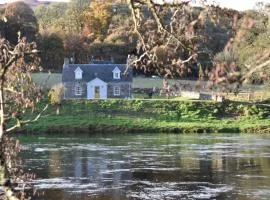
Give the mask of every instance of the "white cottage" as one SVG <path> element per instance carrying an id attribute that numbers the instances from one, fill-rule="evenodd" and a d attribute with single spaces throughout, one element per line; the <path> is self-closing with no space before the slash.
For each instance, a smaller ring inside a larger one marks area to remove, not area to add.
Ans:
<path id="1" fill-rule="evenodd" d="M 63 66 L 62 78 L 62 82 L 65 88 L 64 97 L 66 99 L 96 99 L 119 98 L 131 98 L 132 92 L 132 69 L 128 69 L 126 73 L 126 64 L 114 64 L 110 62 L 94 62 L 90 64 L 69 64 L 67 59 Z"/>

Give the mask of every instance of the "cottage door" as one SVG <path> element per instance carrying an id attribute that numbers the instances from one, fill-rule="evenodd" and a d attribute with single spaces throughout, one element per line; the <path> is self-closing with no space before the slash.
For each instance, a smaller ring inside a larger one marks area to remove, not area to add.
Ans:
<path id="1" fill-rule="evenodd" d="M 98 78 L 95 78 L 95 79 L 87 83 L 87 98 L 90 99 L 107 99 L 107 83 Z"/>
<path id="2" fill-rule="evenodd" d="M 94 92 L 95 98 L 95 99 L 99 99 L 100 97 L 100 86 L 95 86 Z"/>

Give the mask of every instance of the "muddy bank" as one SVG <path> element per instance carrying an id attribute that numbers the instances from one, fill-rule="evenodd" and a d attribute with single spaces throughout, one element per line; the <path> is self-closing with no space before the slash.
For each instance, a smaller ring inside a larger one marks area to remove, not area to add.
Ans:
<path id="1" fill-rule="evenodd" d="M 56 125 L 48 126 L 47 129 L 39 130 L 40 131 L 25 128 L 20 130 L 19 133 L 26 134 L 36 134 L 38 131 L 38 134 L 84 134 L 115 133 L 123 134 L 128 133 L 175 133 L 180 134 L 199 133 L 255 133 L 270 134 L 270 126 L 257 126 L 245 128 L 235 127 L 220 128 L 208 127 L 198 127 L 200 126 L 194 127 L 146 127 L 138 126 L 134 127 L 115 125 L 98 124 L 96 125 L 86 125 L 78 127 L 79 126 L 61 125 Z"/>

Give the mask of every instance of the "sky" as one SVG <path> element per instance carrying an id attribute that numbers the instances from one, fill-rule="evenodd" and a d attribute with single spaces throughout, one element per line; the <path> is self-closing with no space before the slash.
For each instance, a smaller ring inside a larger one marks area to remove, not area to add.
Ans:
<path id="1" fill-rule="evenodd" d="M 269 3 L 270 3 L 270 0 L 216 0 L 214 1 L 219 3 L 218 4 L 222 7 L 226 7 L 235 9 L 239 10 L 243 10 L 252 9 L 254 7 L 255 3 L 259 1 L 263 1 Z M 5 3 L 9 1 L 15 1 L 13 0 L 0 0 L 0 3 Z M 70 1 L 68 0 L 48 0 L 51 1 Z M 166 0 L 169 1 L 175 1 L 173 0 Z M 161 0 L 157 0 L 155 1 L 159 1 Z"/>
<path id="2" fill-rule="evenodd" d="M 218 0 L 216 1 L 220 2 L 220 6 L 225 7 L 227 7 L 239 10 L 245 10 L 254 8 L 255 3 L 261 1 L 263 1 L 267 3 L 270 3 L 270 0 Z"/>
<path id="3" fill-rule="evenodd" d="M 67 2 L 70 0 L 37 0 L 40 1 L 46 1 L 59 2 Z M 0 5 L 2 3 L 3 4 L 4 3 L 16 1 L 17 0 L 0 0 Z M 18 1 L 19 1 L 20 0 L 18 0 Z"/>

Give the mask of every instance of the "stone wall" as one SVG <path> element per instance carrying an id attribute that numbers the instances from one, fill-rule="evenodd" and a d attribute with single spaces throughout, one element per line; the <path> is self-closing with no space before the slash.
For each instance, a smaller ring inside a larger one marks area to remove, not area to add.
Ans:
<path id="1" fill-rule="evenodd" d="M 121 83 L 108 83 L 107 94 L 108 92 L 108 98 L 131 98 L 132 92 L 132 87 L 131 83 L 125 82 Z M 119 86 L 120 88 L 120 96 L 114 96 L 113 90 L 114 86 Z"/>
<path id="2" fill-rule="evenodd" d="M 63 84 L 65 89 L 64 95 L 64 99 L 86 99 L 87 97 L 87 84 L 84 82 L 68 82 Z M 79 84 L 82 88 L 82 95 L 75 95 L 75 84 Z"/>
<path id="3" fill-rule="evenodd" d="M 65 88 L 64 99 L 87 99 L 87 83 L 83 82 L 68 82 L 63 84 Z M 132 94 L 132 84 L 128 82 L 123 82 L 119 83 L 108 83 L 107 94 L 107 98 L 131 98 Z M 75 95 L 75 85 L 78 84 L 82 87 L 82 95 Z M 114 96 L 113 90 L 114 86 L 119 86 L 120 88 L 120 96 Z"/>

